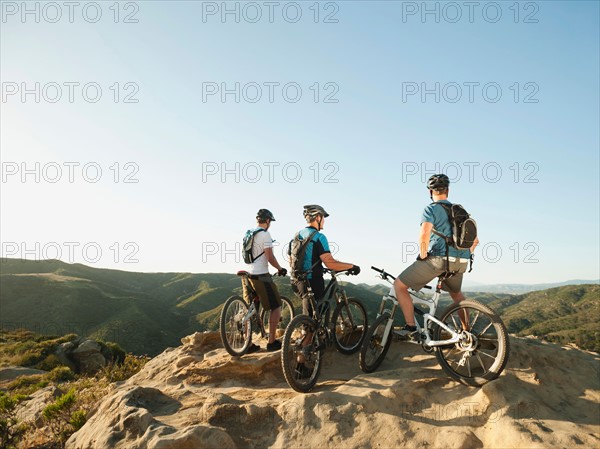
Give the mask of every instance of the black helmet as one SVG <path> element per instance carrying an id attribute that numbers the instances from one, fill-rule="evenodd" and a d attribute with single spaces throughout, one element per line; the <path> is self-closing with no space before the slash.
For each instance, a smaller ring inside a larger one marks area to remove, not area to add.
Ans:
<path id="1" fill-rule="evenodd" d="M 324 209 L 324 208 L 318 205 L 305 205 L 304 207 L 303 214 L 305 218 L 311 218 L 311 219 L 317 216 L 317 215 L 321 215 L 324 217 L 328 217 L 329 215 Z"/>
<path id="2" fill-rule="evenodd" d="M 272 221 L 276 221 L 272 213 L 267 209 L 260 209 L 257 213 L 257 214 L 256 218 L 260 220 L 264 220 L 268 219 Z"/>
<path id="3" fill-rule="evenodd" d="M 427 188 L 430 190 L 438 190 L 450 187 L 449 186 L 450 182 L 449 177 L 444 174 L 435 174 L 430 177 L 427 183 Z"/>

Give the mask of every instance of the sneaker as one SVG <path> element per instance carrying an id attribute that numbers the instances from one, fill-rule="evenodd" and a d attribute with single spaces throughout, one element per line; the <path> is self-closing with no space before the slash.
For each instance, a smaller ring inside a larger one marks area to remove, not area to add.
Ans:
<path id="1" fill-rule="evenodd" d="M 308 379 L 310 378 L 312 374 L 312 370 L 311 370 L 304 365 L 304 363 L 298 363 L 294 371 L 295 378 L 298 379 Z"/>
<path id="2" fill-rule="evenodd" d="M 249 354 L 260 351 L 261 350 L 260 346 L 256 345 L 257 344 L 252 343 L 252 345 L 251 345 L 246 353 Z"/>
<path id="3" fill-rule="evenodd" d="M 277 340 L 276 340 L 272 343 L 268 343 L 266 349 L 268 352 L 280 350 L 282 345 L 281 346 L 281 342 Z"/>
<path id="4" fill-rule="evenodd" d="M 406 324 L 405 326 L 398 331 L 393 332 L 399 336 L 408 339 L 413 339 L 415 335 L 417 332 L 417 327 Z"/>

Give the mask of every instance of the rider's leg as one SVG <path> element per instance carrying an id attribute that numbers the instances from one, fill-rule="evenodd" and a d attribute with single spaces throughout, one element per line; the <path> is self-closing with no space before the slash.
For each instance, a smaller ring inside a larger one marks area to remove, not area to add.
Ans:
<path id="1" fill-rule="evenodd" d="M 465 298 L 461 290 L 463 277 L 462 271 L 466 270 L 466 262 L 460 264 L 453 262 L 450 266 L 451 270 L 458 271 L 458 273 L 444 281 L 443 285 L 443 289 L 449 293 L 455 304 L 458 304 L 465 299 Z M 463 329 L 468 329 L 469 317 L 468 311 L 464 310 L 459 311 L 459 316 Z"/>
<path id="2" fill-rule="evenodd" d="M 299 281 L 294 287 L 294 291 L 302 298 L 303 308 L 303 314 L 313 318 L 313 308 L 311 302 L 311 297 L 316 302 L 321 299 L 324 293 L 324 282 L 315 281 L 311 279 L 312 280 Z M 302 342 L 302 348 L 312 343 L 313 337 L 313 332 L 306 332 Z M 297 364 L 303 364 L 305 360 L 304 355 L 300 353 L 297 356 Z"/>
<path id="3" fill-rule="evenodd" d="M 276 309 L 271 310 L 269 320 L 269 339 L 268 343 L 272 343 L 276 340 L 277 334 L 276 336 L 277 329 L 281 315 L 281 307 L 277 307 Z"/>
<path id="4" fill-rule="evenodd" d="M 404 284 L 398 277 L 394 282 L 394 289 L 401 308 L 404 315 L 405 320 L 407 325 L 415 326 L 414 307 L 412 300 L 408 291 L 409 287 Z"/>
<path id="5" fill-rule="evenodd" d="M 463 309 L 459 312 L 459 316 L 463 329 L 468 329 L 469 316 L 468 311 L 467 311 Z M 465 298 L 462 292 L 463 291 L 453 292 L 450 291 L 449 293 L 453 300 L 455 304 L 459 304 L 461 301 L 465 300 Z"/>

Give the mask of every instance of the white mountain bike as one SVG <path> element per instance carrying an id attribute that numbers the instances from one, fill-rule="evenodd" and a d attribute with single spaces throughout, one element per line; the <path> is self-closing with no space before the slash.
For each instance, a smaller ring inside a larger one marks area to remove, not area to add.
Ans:
<path id="1" fill-rule="evenodd" d="M 425 313 L 415 307 L 415 313 L 423 317 L 423 326 L 416 320 L 417 331 L 409 342 L 419 344 L 427 352 L 435 352 L 438 363 L 453 379 L 470 386 L 481 386 L 498 377 L 506 366 L 509 353 L 509 342 L 506 329 L 500 318 L 488 307 L 474 300 L 466 300 L 448 307 L 438 319 L 435 315 L 443 281 L 454 273 L 443 273 L 439 278 L 432 298 L 428 298 L 416 292 L 409 291 L 414 303 L 429 306 L 429 312 Z M 394 317 L 399 304 L 392 285 L 390 292 L 383 297 L 377 319 L 367 333 L 359 357 L 361 370 L 368 373 L 377 369 L 384 359 L 396 332 L 393 328 Z M 392 275 L 379 268 L 370 267 L 380 274 L 382 279 L 392 284 L 395 279 Z M 391 309 L 386 307 L 391 303 Z"/>

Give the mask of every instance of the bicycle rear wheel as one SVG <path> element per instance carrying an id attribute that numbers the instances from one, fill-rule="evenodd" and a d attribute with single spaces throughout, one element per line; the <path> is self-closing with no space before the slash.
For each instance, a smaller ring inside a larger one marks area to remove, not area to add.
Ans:
<path id="1" fill-rule="evenodd" d="M 249 348 L 252 340 L 251 324 L 249 321 L 244 324 L 242 321 L 248 311 L 248 305 L 240 296 L 231 296 L 225 303 L 222 310 L 220 318 L 220 334 L 223 345 L 229 354 L 233 356 L 240 356 L 245 354 Z"/>
<path id="2" fill-rule="evenodd" d="M 332 321 L 335 325 L 334 334 L 334 343 L 339 352 L 346 355 L 354 354 L 360 349 L 368 330 L 367 315 L 366 309 L 358 299 L 354 298 L 348 298 L 347 302 L 343 301 L 338 304 L 332 316 Z"/>
<path id="3" fill-rule="evenodd" d="M 311 318 L 306 315 L 298 315 L 290 322 L 285 331 L 282 344 L 282 350 L 281 357 L 283 373 L 288 385 L 296 391 L 304 393 L 310 391 L 316 383 L 321 369 L 321 362 L 322 352 L 318 349 L 319 345 L 319 340 L 317 336 L 317 323 Z"/>
<path id="4" fill-rule="evenodd" d="M 466 300 L 456 304 L 452 305 L 442 314 L 441 321 L 448 327 L 461 330 L 461 340 L 455 344 L 436 347 L 436 358 L 443 369 L 454 379 L 466 385 L 473 386 L 481 386 L 498 377 L 504 369 L 508 360 L 509 352 L 509 341 L 506 329 L 501 319 L 488 307 L 474 300 Z M 438 341 L 450 339 L 450 333 L 439 326 L 434 324 L 434 332 L 433 339 Z"/>
<path id="5" fill-rule="evenodd" d="M 282 337 L 288 325 L 295 316 L 292 302 L 286 297 L 281 297 L 282 301 L 281 310 L 281 314 L 276 331 L 276 335 L 275 338 L 278 339 Z M 262 309 L 261 318 L 266 335 L 267 339 L 270 331 L 270 326 L 269 322 L 270 316 L 270 311 L 268 310 Z"/>
<path id="6" fill-rule="evenodd" d="M 383 340 L 385 329 L 391 317 L 389 313 L 385 312 L 377 318 L 367 333 L 359 355 L 359 363 L 363 372 L 370 373 L 377 369 L 384 359 L 388 351 L 392 341 L 392 328 L 384 342 Z"/>

